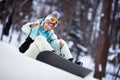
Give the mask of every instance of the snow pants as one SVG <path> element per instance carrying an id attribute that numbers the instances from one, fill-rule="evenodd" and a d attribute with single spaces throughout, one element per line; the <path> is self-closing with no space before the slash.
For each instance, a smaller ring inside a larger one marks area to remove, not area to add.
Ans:
<path id="1" fill-rule="evenodd" d="M 25 55 L 33 58 L 36 59 L 37 55 L 39 54 L 43 51 L 53 51 L 53 50 L 56 52 L 53 52 L 61 56 L 66 59 L 70 59 L 73 58 L 71 53 L 66 42 L 63 40 L 61 40 L 61 41 L 63 45 L 63 47 L 62 48 L 58 50 L 59 49 L 55 49 L 49 44 L 51 43 L 47 43 L 49 42 L 42 36 L 37 36 L 33 43 L 31 43 L 31 44 L 27 51 L 24 53 Z"/>

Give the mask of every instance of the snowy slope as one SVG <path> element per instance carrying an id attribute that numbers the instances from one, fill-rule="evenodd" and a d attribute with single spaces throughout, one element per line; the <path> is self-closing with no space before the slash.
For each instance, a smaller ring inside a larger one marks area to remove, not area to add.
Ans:
<path id="1" fill-rule="evenodd" d="M 0 42 L 0 80 L 95 80 L 92 77 L 92 72 L 90 75 L 83 79 L 84 78 L 79 77 L 64 71 L 49 65 L 39 61 L 37 61 L 24 55 L 20 53 L 19 52 L 17 48 L 13 46 L 11 46 L 7 44 Z"/>

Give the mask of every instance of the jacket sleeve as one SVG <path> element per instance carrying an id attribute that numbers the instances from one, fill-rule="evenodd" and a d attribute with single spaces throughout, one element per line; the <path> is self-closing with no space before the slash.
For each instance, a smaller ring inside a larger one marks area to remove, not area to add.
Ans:
<path id="1" fill-rule="evenodd" d="M 31 29 L 30 24 L 34 23 L 33 22 L 30 22 L 26 23 L 24 26 L 23 24 L 22 31 L 28 35 L 30 32 L 32 28 Z M 38 19 L 38 20 L 34 22 L 40 25 L 42 23 L 40 22 L 44 20 L 44 18 L 40 18 L 42 19 Z"/>
<path id="2" fill-rule="evenodd" d="M 29 25 L 32 23 L 26 23 L 26 24 L 22 26 L 22 31 L 28 35 L 30 33 L 31 27 Z"/>
<path id="3" fill-rule="evenodd" d="M 59 42 L 59 41 L 56 34 L 55 34 L 53 30 L 52 30 L 49 35 L 49 37 L 48 41 L 54 49 L 60 49 L 58 48 Z"/>

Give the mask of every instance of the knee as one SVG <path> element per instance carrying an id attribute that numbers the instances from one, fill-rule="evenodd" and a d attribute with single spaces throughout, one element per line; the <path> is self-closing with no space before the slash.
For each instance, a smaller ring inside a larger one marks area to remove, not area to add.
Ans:
<path id="1" fill-rule="evenodd" d="M 61 42 L 63 44 L 68 44 L 62 39 L 60 39 L 59 42 Z"/>
<path id="2" fill-rule="evenodd" d="M 35 43 L 39 43 L 45 41 L 46 41 L 45 37 L 41 36 L 37 36 L 35 39 Z"/>

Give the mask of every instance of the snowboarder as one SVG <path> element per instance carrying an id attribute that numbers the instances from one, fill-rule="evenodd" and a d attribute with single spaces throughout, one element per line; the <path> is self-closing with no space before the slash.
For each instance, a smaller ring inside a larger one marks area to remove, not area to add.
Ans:
<path id="1" fill-rule="evenodd" d="M 28 49 L 26 50 L 24 54 L 35 59 L 36 59 L 37 55 L 41 53 L 39 52 L 46 51 L 55 51 L 53 52 L 59 55 L 68 60 L 73 61 L 73 58 L 68 46 L 66 42 L 62 39 L 58 39 L 56 34 L 55 34 L 53 29 L 57 27 L 58 23 L 58 20 L 60 16 L 59 12 L 55 11 L 54 11 L 45 18 L 42 18 L 38 20 L 35 22 L 30 22 L 24 25 L 23 24 L 22 31 L 28 35 L 29 35 L 29 36 L 33 41 L 30 45 Z M 79 61 L 78 63 L 80 63 Z"/>

